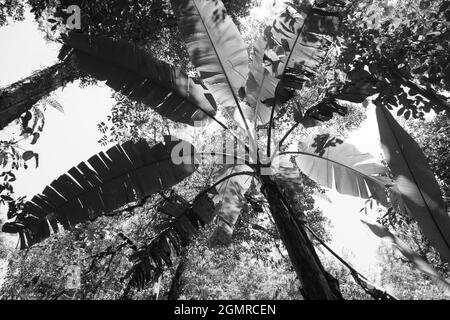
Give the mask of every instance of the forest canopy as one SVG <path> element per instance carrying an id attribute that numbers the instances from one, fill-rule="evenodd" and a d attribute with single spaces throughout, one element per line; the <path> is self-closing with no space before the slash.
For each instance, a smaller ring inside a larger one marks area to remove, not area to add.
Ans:
<path id="1" fill-rule="evenodd" d="M 131 0 L 93 1 L 65 0 L 6 0 L 0 7 L 0 30 L 31 19 L 48 43 L 58 44 L 58 61 L 0 89 L 0 144 L 2 233 L 15 235 L 18 248 L 10 248 L 2 235 L 0 257 L 8 262 L 0 296 L 6 299 L 278 299 L 332 300 L 351 299 L 447 299 L 450 294 L 449 136 L 450 102 L 450 1 L 390 0 L 376 1 L 310 0 L 263 1 L 251 0 Z M 64 112 L 64 106 L 53 92 L 69 86 L 80 86 L 79 95 L 89 86 L 108 86 L 114 102 L 108 117 L 99 124 L 98 153 L 48 181 L 43 191 L 28 198 L 14 191 L 17 173 L 40 165 L 39 153 L 34 150 L 46 130 L 46 118 L 49 107 Z M 385 244 L 379 250 L 378 276 L 365 274 L 348 262 L 351 257 L 332 249 L 331 222 L 318 205 L 331 191 L 366 201 L 360 213 L 364 226 Z M 379 141 L 381 157 L 362 150 L 348 138 L 370 121 L 375 123 L 367 139 Z"/>

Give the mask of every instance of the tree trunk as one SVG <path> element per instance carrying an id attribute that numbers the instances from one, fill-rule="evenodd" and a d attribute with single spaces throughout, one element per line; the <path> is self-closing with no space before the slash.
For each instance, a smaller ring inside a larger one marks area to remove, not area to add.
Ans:
<path id="1" fill-rule="evenodd" d="M 44 97 L 57 89 L 78 78 L 78 72 L 72 66 L 69 61 L 53 65 L 40 71 L 5 88 L 0 90 L 0 130 L 16 119 L 22 114 L 31 108 Z"/>
<path id="2" fill-rule="evenodd" d="M 291 261 L 299 279 L 303 286 L 302 294 L 306 300 L 337 300 L 342 298 L 338 288 L 331 278 L 332 278 L 324 269 L 316 253 L 312 244 L 305 231 L 295 218 L 288 204 L 283 200 L 283 196 L 275 182 L 268 176 L 262 176 L 263 184 L 262 191 L 268 201 L 270 210 L 283 242 L 288 252 Z"/>
<path id="3" fill-rule="evenodd" d="M 183 252 L 181 253 L 180 260 L 174 275 L 172 279 L 170 289 L 168 295 L 168 300 L 178 300 L 182 292 L 184 284 L 183 283 L 183 275 L 186 268 L 187 260 L 187 250 L 183 248 Z"/>

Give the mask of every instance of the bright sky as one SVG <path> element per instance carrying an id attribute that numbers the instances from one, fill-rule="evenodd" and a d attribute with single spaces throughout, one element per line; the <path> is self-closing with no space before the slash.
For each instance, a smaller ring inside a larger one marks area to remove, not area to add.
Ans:
<path id="1" fill-rule="evenodd" d="M 33 146 L 21 144 L 24 149 L 31 149 L 40 155 L 40 165 L 36 170 L 32 164 L 28 170 L 17 173 L 16 193 L 30 196 L 42 191 L 46 185 L 73 166 L 103 149 L 97 141 L 101 137 L 97 129 L 97 124 L 105 120 L 113 104 L 110 88 L 94 86 L 82 89 L 78 87 L 78 83 L 68 85 L 65 89 L 55 92 L 55 99 L 63 106 L 65 113 L 63 114 L 49 106 L 46 113 L 46 125 L 39 141 Z M 29 13 L 25 21 L 15 23 L 9 26 L 0 28 L 0 42 L 3 50 L 0 51 L 0 87 L 6 86 L 28 75 L 32 72 L 55 63 L 59 47 L 53 43 L 48 44 Z M 350 253 L 350 261 L 357 267 L 367 271 L 377 261 L 376 252 L 379 242 L 360 222 L 361 215 L 359 211 L 364 205 L 364 200 L 339 195 L 334 192 L 330 192 L 331 203 L 319 199 L 318 204 L 334 225 L 332 246 L 340 252 Z M 378 138 L 370 135 L 373 131 L 375 123 L 373 115 L 369 114 L 368 120 L 362 127 L 361 131 L 351 137 L 351 141 L 363 150 L 379 153 Z M 271 0 L 263 2 L 264 10 L 270 7 Z M 0 140 L 9 134 L 10 130 L 0 133 Z M 1 217 L 5 219 L 3 211 Z M 264 11 L 259 9 L 258 14 Z"/>
<path id="2" fill-rule="evenodd" d="M 111 90 L 107 87 L 91 86 L 81 90 L 76 82 L 63 89 L 55 92 L 54 96 L 64 109 L 64 114 L 48 106 L 45 115 L 45 125 L 43 133 L 37 143 L 33 146 L 23 143 L 19 144 L 22 148 L 32 150 L 38 153 L 40 157 L 40 165 L 36 170 L 32 161 L 28 169 L 18 172 L 15 187 L 17 193 L 31 196 L 41 191 L 49 182 L 75 165 L 100 151 L 100 146 L 97 142 L 101 136 L 97 129 L 97 124 L 105 120 L 113 104 L 113 99 L 110 98 Z M 0 28 L 0 43 L 5 44 L 4 49 L 0 51 L 0 87 L 6 86 L 29 75 L 34 71 L 53 65 L 57 60 L 59 45 L 44 41 L 44 34 L 37 29 L 37 25 L 29 14 L 24 22 L 18 22 L 6 27 Z"/>

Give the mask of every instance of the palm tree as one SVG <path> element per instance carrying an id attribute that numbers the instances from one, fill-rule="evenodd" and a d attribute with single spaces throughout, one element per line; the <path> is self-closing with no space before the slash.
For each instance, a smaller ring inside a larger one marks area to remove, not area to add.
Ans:
<path id="1" fill-rule="evenodd" d="M 376 108 L 380 132 L 388 167 L 378 164 L 370 154 L 362 153 L 353 146 L 325 135 L 308 138 L 300 143 L 297 152 L 283 152 L 284 143 L 297 125 L 309 127 L 329 118 L 336 112 L 346 114 L 336 99 L 362 102 L 374 92 L 363 68 L 356 67 L 349 74 L 347 83 L 311 108 L 303 110 L 299 107 L 295 126 L 286 132 L 279 142 L 274 141 L 275 116 L 283 103 L 292 98 L 295 90 L 301 89 L 306 81 L 312 80 L 326 58 L 334 38 L 339 32 L 340 19 L 335 6 L 321 1 L 320 8 L 307 1 L 299 1 L 289 5 L 256 42 L 250 65 L 247 50 L 239 33 L 220 1 L 190 0 L 172 0 L 172 6 L 179 19 L 180 31 L 186 43 L 192 62 L 199 72 L 200 80 L 192 79 L 170 65 L 156 60 L 135 45 L 120 41 L 74 33 L 64 38 L 65 45 L 73 49 L 70 58 L 79 69 L 132 99 L 143 103 L 170 120 L 192 125 L 206 119 L 216 122 L 235 139 L 246 154 L 213 153 L 227 158 L 227 164 L 217 172 L 216 182 L 201 192 L 190 202 L 176 195 L 169 197 L 159 210 L 169 219 L 162 232 L 147 245 L 135 251 L 132 257 L 135 263 L 129 274 L 129 285 L 142 286 L 159 274 L 165 265 L 170 265 L 172 253 L 180 253 L 201 226 L 214 220 L 218 224 L 213 239 L 223 243 L 230 241 L 233 227 L 241 211 L 245 193 L 251 182 L 259 186 L 270 207 L 270 211 L 302 286 L 305 299 L 341 299 L 341 295 L 332 278 L 324 269 L 309 238 L 300 212 L 294 211 L 279 188 L 280 179 L 296 182 L 299 178 L 298 168 L 322 186 L 335 188 L 341 193 L 366 198 L 373 198 L 388 207 L 393 199 L 416 218 L 424 232 L 443 257 L 450 260 L 450 220 L 441 197 L 439 188 L 421 150 L 384 107 Z M 187 142 L 167 137 L 165 142 L 151 147 L 144 141 L 123 143 L 97 155 L 71 169 L 26 203 L 14 221 L 4 225 L 3 231 L 19 233 L 22 248 L 33 245 L 58 231 L 60 225 L 69 230 L 76 224 L 117 210 L 175 185 L 193 173 L 200 164 L 196 150 Z M 239 125 L 240 134 L 215 117 L 219 108 L 227 111 Z M 256 128 L 268 124 L 268 135 L 260 134 Z"/>

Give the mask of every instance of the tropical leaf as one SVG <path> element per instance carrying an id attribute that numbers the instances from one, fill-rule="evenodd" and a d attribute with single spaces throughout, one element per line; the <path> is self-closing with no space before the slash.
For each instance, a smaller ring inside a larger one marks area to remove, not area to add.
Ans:
<path id="1" fill-rule="evenodd" d="M 270 120 L 271 108 L 275 103 L 275 94 L 277 97 L 277 102 L 282 104 L 293 97 L 293 91 L 283 87 L 279 88 L 276 94 L 277 87 L 280 81 L 270 70 L 270 63 L 265 55 L 265 48 L 268 46 L 264 36 L 261 36 L 255 43 L 253 50 L 252 59 L 250 66 L 250 71 L 246 86 L 246 100 L 252 111 L 246 114 L 246 118 L 249 119 L 255 120 L 260 124 L 267 124 Z"/>
<path id="2" fill-rule="evenodd" d="M 302 89 L 304 83 L 313 77 L 317 74 L 318 68 L 323 62 L 329 51 L 330 45 L 330 41 L 338 32 L 340 22 L 340 18 L 337 13 L 316 8 L 307 0 L 302 0 L 298 5 L 290 4 L 279 18 L 274 23 L 270 30 L 266 30 L 266 34 L 268 45 L 266 48 L 266 55 L 279 57 L 279 61 L 273 61 L 272 67 L 272 71 L 276 76 L 281 77 L 283 86 L 298 89 Z"/>
<path id="3" fill-rule="evenodd" d="M 170 267 L 172 264 L 171 257 L 180 255 L 181 249 L 187 246 L 199 229 L 213 220 L 215 212 L 214 203 L 207 194 L 205 194 L 195 199 L 191 205 L 188 201 L 175 194 L 164 201 L 164 203 L 159 207 L 159 211 L 166 220 L 163 230 L 148 244 L 144 246 L 132 254 L 131 259 L 133 266 L 124 278 L 130 277 L 130 285 L 141 289 L 150 282 L 158 278 L 163 271 L 165 266 Z"/>
<path id="4" fill-rule="evenodd" d="M 290 157 L 282 156 L 280 157 L 275 157 L 273 161 L 271 166 L 272 176 L 275 182 L 284 189 L 286 188 L 294 190 L 299 193 L 304 192 L 304 182 L 310 179 L 299 170 L 298 166 L 292 162 Z M 325 201 L 330 203 L 332 202 L 328 196 L 323 192 L 316 188 L 313 192 L 314 198 L 319 198 Z"/>
<path id="5" fill-rule="evenodd" d="M 376 112 L 381 141 L 385 158 L 396 183 L 399 192 L 407 211 L 418 223 L 425 235 L 445 260 L 450 261 L 450 218 L 441 195 L 441 191 L 427 160 L 420 147 L 402 127 L 397 122 L 386 108 L 382 106 L 377 106 Z"/>
<path id="6" fill-rule="evenodd" d="M 314 181 L 323 186 L 332 189 L 336 189 L 339 193 L 359 197 L 366 199 L 372 197 L 385 206 L 389 206 L 385 190 L 387 185 L 393 184 L 391 180 L 385 177 L 388 172 L 387 168 L 377 163 L 372 155 L 368 153 L 362 153 L 353 145 L 346 143 L 339 139 L 329 137 L 329 135 L 323 135 L 319 136 L 311 136 L 303 142 L 299 143 L 299 151 L 295 155 L 295 160 L 301 171 Z"/>
<path id="7" fill-rule="evenodd" d="M 330 47 L 330 41 L 337 33 L 340 20 L 337 14 L 316 8 L 306 0 L 300 2 L 299 6 L 289 3 L 284 12 L 274 21 L 273 25 L 266 28 L 263 37 L 257 40 L 252 58 L 249 77 L 246 88 L 247 94 L 247 101 L 254 109 L 259 122 L 264 124 L 269 121 L 272 108 L 278 109 L 279 105 L 290 99 L 294 92 L 287 89 L 301 89 L 304 83 L 312 79 L 317 72 L 328 52 Z"/>
<path id="8" fill-rule="evenodd" d="M 235 175 L 216 186 L 217 194 L 213 199 L 216 205 L 217 227 L 210 239 L 210 245 L 227 245 L 231 242 L 234 226 L 238 219 L 244 204 L 246 201 L 244 195 L 251 185 L 252 177 L 248 175 Z M 252 169 L 245 165 L 229 165 L 224 167 L 216 173 L 216 181 L 219 181 L 233 174 L 248 172 L 252 172 Z"/>
<path id="9" fill-rule="evenodd" d="M 197 81 L 189 77 L 169 64 L 156 60 L 144 50 L 139 48 L 135 45 L 122 41 L 117 41 L 103 37 L 91 37 L 77 33 L 71 33 L 69 37 L 65 37 L 65 43 L 75 49 L 74 55 L 77 64 L 80 69 L 98 80 L 105 81 L 107 85 L 134 101 L 142 102 L 163 116 L 177 122 L 192 124 L 209 119 L 209 115 L 215 115 L 217 107 L 210 93 Z"/>
<path id="10" fill-rule="evenodd" d="M 21 247 L 30 246 L 50 236 L 51 231 L 58 232 L 60 223 L 64 229 L 69 230 L 78 223 L 92 220 L 103 214 L 109 213 L 128 204 L 145 198 L 157 192 L 170 187 L 181 181 L 195 171 L 194 157 L 195 153 L 193 147 L 186 142 L 170 137 L 166 137 L 165 144 L 160 143 L 152 147 L 144 140 L 134 143 L 130 141 L 113 147 L 90 158 L 87 163 L 83 162 L 58 178 L 45 188 L 42 193 L 35 196 L 24 205 L 23 213 L 13 222 L 5 224 L 2 230 L 6 232 L 18 232 L 23 240 Z M 191 163 L 174 164 L 174 156 L 191 159 Z"/>
<path id="11" fill-rule="evenodd" d="M 187 49 L 194 65 L 199 71 L 202 79 L 218 103 L 225 107 L 235 107 L 240 88 L 244 86 L 248 75 L 248 55 L 245 44 L 236 26 L 227 14 L 223 3 L 219 0 L 212 1 L 198 0 L 172 0 L 172 6 L 179 17 L 179 30 L 187 45 Z"/>
<path id="12" fill-rule="evenodd" d="M 360 220 L 365 224 L 366 224 L 373 233 L 377 236 L 392 243 L 394 247 L 400 251 L 417 269 L 431 278 L 438 286 L 442 290 L 443 290 L 446 296 L 450 296 L 450 284 L 431 267 L 422 257 L 407 246 L 402 240 L 392 233 L 386 228 L 380 224 L 372 221 L 364 220 Z"/>

